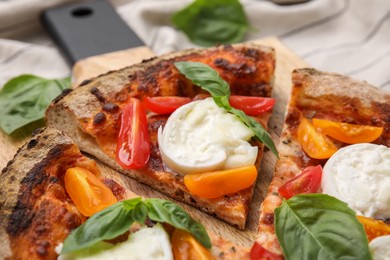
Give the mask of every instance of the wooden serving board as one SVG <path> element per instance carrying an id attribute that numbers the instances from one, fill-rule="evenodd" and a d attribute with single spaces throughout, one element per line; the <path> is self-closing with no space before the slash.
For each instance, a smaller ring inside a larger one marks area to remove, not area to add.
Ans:
<path id="1" fill-rule="evenodd" d="M 255 238 L 257 231 L 259 212 L 260 205 L 266 193 L 273 174 L 276 157 L 269 151 L 264 154 L 250 213 L 247 223 L 245 231 L 241 231 L 234 228 L 223 222 L 184 204 L 180 203 L 192 216 L 204 224 L 208 230 L 212 231 L 218 235 L 239 245 L 246 246 L 251 246 Z M 256 43 L 266 45 L 274 48 L 276 52 L 276 66 L 275 83 L 273 91 L 273 96 L 277 100 L 269 125 L 269 131 L 277 145 L 284 118 L 286 105 L 288 101 L 291 87 L 291 73 L 293 69 L 308 66 L 305 62 L 285 46 L 276 38 L 267 38 L 254 41 Z M 153 55 L 149 49 L 145 47 L 139 47 L 111 55 L 109 54 L 85 60 L 75 65 L 76 73 L 75 78 L 78 83 L 88 75 L 96 75 L 102 72 L 134 64 L 151 57 Z M 18 131 L 11 136 L 6 135 L 4 132 L 0 131 L 0 168 L 2 169 L 14 155 L 19 147 L 26 142 L 35 126 L 31 125 Z M 126 176 L 119 174 L 113 170 L 102 164 L 98 164 L 104 175 L 117 181 L 138 195 L 146 197 L 169 198 L 145 185 L 139 183 Z M 110 67 L 106 66 L 110 63 Z"/>

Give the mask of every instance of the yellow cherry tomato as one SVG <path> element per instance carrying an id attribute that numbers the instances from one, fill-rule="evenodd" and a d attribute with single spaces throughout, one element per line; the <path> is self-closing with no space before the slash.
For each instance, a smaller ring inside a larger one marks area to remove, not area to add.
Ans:
<path id="1" fill-rule="evenodd" d="M 358 220 L 363 224 L 368 240 L 370 241 L 375 238 L 380 236 L 389 235 L 390 233 L 390 225 L 387 224 L 380 220 L 377 220 L 372 218 L 361 216 L 357 216 Z"/>
<path id="2" fill-rule="evenodd" d="M 257 177 L 257 168 L 254 165 L 232 169 L 223 170 L 211 172 L 193 174 L 189 174 L 184 177 L 184 181 L 185 185 L 191 194 L 193 194 L 203 198 L 214 198 L 222 196 L 228 194 L 236 192 L 251 186 L 255 181 Z"/>
<path id="3" fill-rule="evenodd" d="M 328 120 L 320 119 L 313 119 L 313 125 L 318 128 L 320 128 L 324 134 L 329 136 L 339 141 L 350 144 L 363 143 L 368 143 L 373 141 L 377 139 L 381 135 L 383 131 L 383 127 L 378 127 L 365 125 L 347 124 L 349 123 L 336 122 Z"/>
<path id="4" fill-rule="evenodd" d="M 97 177 L 93 173 L 83 168 L 77 167 L 67 169 L 64 179 L 66 191 L 67 191 L 70 197 L 80 212 L 85 216 L 90 216 L 117 202 L 116 198 L 110 189 Z"/>
<path id="5" fill-rule="evenodd" d="M 208 250 L 201 245 L 195 238 L 191 236 L 191 234 L 183 230 L 179 229 L 175 229 L 173 233 L 171 238 L 173 254 L 175 260 L 206 260 L 215 259 Z"/>
<path id="6" fill-rule="evenodd" d="M 306 152 L 306 154 L 312 158 L 317 159 L 326 159 L 331 157 L 338 149 L 334 143 L 327 137 L 321 133 L 317 131 L 312 123 L 306 118 L 302 118 L 302 119 L 298 127 L 298 140 L 301 145 L 302 149 Z"/>

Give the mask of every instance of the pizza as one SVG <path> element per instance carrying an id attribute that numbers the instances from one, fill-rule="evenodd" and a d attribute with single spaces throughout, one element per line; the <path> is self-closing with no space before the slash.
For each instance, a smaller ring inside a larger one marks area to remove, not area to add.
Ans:
<path id="1" fill-rule="evenodd" d="M 259 233 L 253 250 L 260 251 L 272 259 L 281 259 L 282 254 L 286 255 L 289 248 L 281 247 L 279 241 L 281 236 L 276 236 L 277 228 L 275 222 L 284 222 L 278 218 L 279 208 L 285 200 L 302 193 L 324 193 L 343 201 L 359 215 L 359 219 L 364 225 L 369 240 L 381 235 L 390 234 L 390 226 L 386 225 L 389 221 L 390 197 L 386 194 L 390 187 L 389 177 L 390 135 L 390 94 L 368 84 L 348 77 L 332 73 L 321 72 L 314 69 L 296 69 L 292 74 L 292 89 L 278 148 L 280 159 L 276 164 L 274 175 L 267 194 L 261 206 L 259 224 Z M 303 241 L 308 238 L 302 233 L 300 238 L 296 237 L 296 241 Z M 294 250 L 303 254 L 304 250 L 299 245 Z M 359 258 L 368 259 L 372 256 L 363 255 Z M 317 214 L 316 221 L 320 221 L 321 217 Z M 320 257 L 320 253 L 317 254 L 314 258 Z M 307 257 L 301 254 L 301 259 Z"/>
<path id="2" fill-rule="evenodd" d="M 2 171 L 0 178 L 0 207 L 1 213 L 0 230 L 1 242 L 0 254 L 1 258 L 26 259 L 41 259 L 46 258 L 51 259 L 56 258 L 54 247 L 68 235 L 70 231 L 81 224 L 86 219 L 71 201 L 64 187 L 64 175 L 66 170 L 70 168 L 82 168 L 99 176 L 99 171 L 94 161 L 82 155 L 77 147 L 70 138 L 53 128 L 49 128 L 44 131 L 37 130 L 34 136 L 22 147 Z M 114 200 L 120 200 L 126 197 L 126 190 L 113 180 L 107 179 L 100 180 L 107 186 Z"/>
<path id="3" fill-rule="evenodd" d="M 38 129 L 32 138 L 22 147 L 3 170 L 0 176 L 0 218 L 0 237 L 2 242 L 0 248 L 0 259 L 57 259 L 65 240 L 78 230 L 82 224 L 85 232 L 92 230 L 85 224 L 97 219 L 97 215 L 108 210 L 109 205 L 127 202 L 142 201 L 139 197 L 113 180 L 103 177 L 94 160 L 88 158 L 81 153 L 74 142 L 62 132 L 53 128 Z M 249 252 L 223 239 L 210 232 L 211 242 L 213 246 L 211 250 L 206 249 L 187 232 L 169 225 L 148 219 L 143 223 L 134 223 L 129 230 L 132 234 L 115 235 L 110 243 L 102 242 L 87 250 L 73 255 L 86 257 L 91 255 L 95 258 L 107 256 L 112 257 L 116 254 L 126 254 L 130 256 L 132 252 L 122 251 L 124 247 L 133 252 L 142 252 L 141 247 L 159 259 L 172 259 L 173 255 L 202 256 L 208 259 L 240 259 Z M 120 220 L 120 215 L 113 219 L 105 219 L 107 225 L 116 225 Z M 201 230 L 202 226 L 189 217 L 187 221 Z M 97 226 L 102 228 L 105 224 L 100 220 L 94 227 L 93 232 L 98 233 Z M 177 210 L 183 216 L 184 210 Z M 81 184 L 85 189 L 78 189 Z M 94 196 L 91 201 L 88 195 Z M 155 202 L 161 203 L 162 199 Z"/>
<path id="4" fill-rule="evenodd" d="M 254 189 L 254 185 L 262 156 L 264 147 L 263 143 L 252 139 L 253 133 L 235 119 L 231 121 L 232 115 L 228 114 L 215 105 L 207 92 L 180 73 L 175 64 L 179 62 L 198 62 L 207 65 L 216 71 L 221 79 L 228 84 L 231 95 L 230 101 L 244 109 L 255 101 L 259 104 L 259 97 L 263 100 L 263 111 L 252 114 L 251 119 L 266 129 L 274 100 L 270 98 L 272 93 L 275 64 L 274 52 L 272 48 L 251 44 L 230 45 L 200 50 L 188 50 L 151 59 L 139 64 L 100 76 L 84 82 L 74 90 L 65 92 L 52 103 L 46 114 L 47 124 L 63 131 L 76 142 L 81 150 L 95 157 L 117 171 L 133 178 L 173 198 L 191 205 L 220 219 L 240 229 L 244 229 Z M 218 170 L 240 168 L 240 176 L 249 176 L 236 181 L 226 178 L 231 184 L 208 184 L 191 174 L 209 172 L 231 176 L 235 173 Z M 129 134 L 133 131 L 142 135 L 134 138 L 134 142 L 129 141 Z M 134 131 L 127 127 L 135 122 L 141 127 Z M 129 147 L 138 153 L 133 156 Z M 150 142 L 149 148 L 142 144 Z M 242 185 L 235 189 L 228 187 Z M 191 113 L 193 119 L 186 118 Z M 198 118 L 207 118 L 202 121 Z"/>

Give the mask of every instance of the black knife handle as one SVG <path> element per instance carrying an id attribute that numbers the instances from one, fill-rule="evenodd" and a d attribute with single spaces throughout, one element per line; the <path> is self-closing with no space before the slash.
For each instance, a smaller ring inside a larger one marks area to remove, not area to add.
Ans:
<path id="1" fill-rule="evenodd" d="M 71 65 L 83 58 L 145 45 L 142 41 L 124 22 L 110 4 L 103 0 L 96 0 L 90 2 L 67 5 L 46 10 L 42 14 L 41 19 L 44 26 L 50 35 L 59 47 Z"/>

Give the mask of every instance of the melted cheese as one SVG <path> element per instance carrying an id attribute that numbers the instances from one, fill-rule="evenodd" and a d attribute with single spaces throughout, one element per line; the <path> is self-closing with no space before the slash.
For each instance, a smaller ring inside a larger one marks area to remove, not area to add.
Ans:
<path id="1" fill-rule="evenodd" d="M 255 134 L 232 114 L 217 106 L 211 97 L 204 100 L 192 102 L 177 109 L 169 118 L 163 131 L 161 127 L 158 132 L 158 139 L 161 155 L 165 163 L 173 170 L 182 174 L 195 173 L 248 166 L 254 164 L 257 158 L 258 148 L 250 145 L 247 141 Z"/>
<path id="2" fill-rule="evenodd" d="M 341 149 L 330 158 L 325 165 L 323 170 L 322 187 L 323 193 L 328 194 L 348 203 L 349 207 L 356 211 L 358 214 L 373 218 L 382 219 L 390 218 L 390 149 L 382 145 L 368 144 L 351 145 Z"/>
<path id="3" fill-rule="evenodd" d="M 385 235 L 387 236 L 381 236 L 374 239 L 369 243 L 369 245 L 373 258 L 373 260 L 381 260 L 390 259 L 390 235 Z"/>

